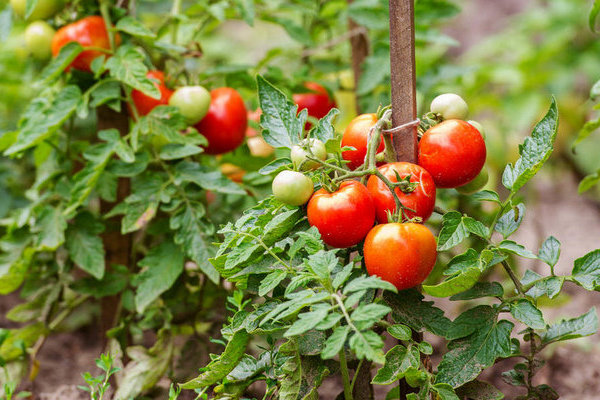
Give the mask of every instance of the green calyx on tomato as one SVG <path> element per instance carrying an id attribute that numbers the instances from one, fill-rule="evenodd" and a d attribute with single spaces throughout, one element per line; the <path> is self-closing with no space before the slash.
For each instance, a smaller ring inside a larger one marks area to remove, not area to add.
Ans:
<path id="1" fill-rule="evenodd" d="M 488 169 L 484 166 L 479 173 L 473 180 L 469 182 L 464 185 L 456 187 L 456 189 L 459 193 L 469 195 L 477 192 L 481 190 L 487 183 L 489 179 Z"/>
<path id="2" fill-rule="evenodd" d="M 25 31 L 25 41 L 28 51 L 36 58 L 42 60 L 48 59 L 52 54 L 51 47 L 52 39 L 55 33 L 55 31 L 50 25 L 43 21 L 35 21 L 28 25 Z"/>
<path id="3" fill-rule="evenodd" d="M 394 190 L 404 208 L 403 212 L 403 216 L 408 219 L 418 217 L 424 222 L 430 217 L 434 209 L 436 197 L 436 188 L 432 177 L 429 172 L 422 167 L 418 165 L 406 162 L 396 162 L 383 165 L 379 170 L 390 182 L 395 183 L 408 180 L 412 190 L 403 191 L 401 187 L 396 187 Z M 384 223 L 388 222 L 388 213 L 394 214 L 398 212 L 393 194 L 388 187 L 379 177 L 372 175 L 367 182 L 367 187 L 373 199 L 376 209 L 377 219 L 379 223 Z"/>
<path id="4" fill-rule="evenodd" d="M 327 152 L 324 144 L 321 140 L 314 138 L 308 138 L 293 146 L 290 154 L 294 167 L 300 170 L 305 171 L 317 169 L 320 165 L 320 163 L 316 161 L 310 160 L 306 157 L 310 156 L 323 161 L 327 160 Z"/>
<path id="5" fill-rule="evenodd" d="M 275 178 L 272 183 L 272 189 L 274 197 L 278 200 L 286 204 L 294 206 L 300 206 L 306 203 L 310 198 L 313 192 L 313 184 L 312 180 L 300 172 L 286 170 L 280 172 Z"/>
<path id="6" fill-rule="evenodd" d="M 393 284 L 399 290 L 409 289 L 422 283 L 427 277 L 435 265 L 437 254 L 437 244 L 434 236 L 428 228 L 421 224 L 413 223 L 388 223 L 378 225 L 369 231 L 364 244 L 364 259 L 366 268 L 369 275 L 374 275 Z"/>
<path id="7" fill-rule="evenodd" d="M 31 21 L 38 20 L 43 20 L 51 17 L 63 7 L 63 2 L 60 0 L 38 0 L 33 10 L 30 14 L 27 20 Z M 10 0 L 11 7 L 16 15 L 22 18 L 25 18 L 27 0 Z"/>
<path id="8" fill-rule="evenodd" d="M 440 95 L 433 99 L 430 108 L 431 112 L 441 115 L 444 120 L 453 119 L 459 119 L 464 120 L 468 115 L 468 106 L 464 99 L 456 94 L 450 93 L 446 93 Z"/>
<path id="9" fill-rule="evenodd" d="M 197 123 L 207 114 L 210 104 L 211 99 L 210 94 L 203 86 L 183 86 L 174 91 L 169 100 L 169 105 L 173 106 L 178 108 L 181 114 L 185 117 L 188 124 L 193 125 Z"/>

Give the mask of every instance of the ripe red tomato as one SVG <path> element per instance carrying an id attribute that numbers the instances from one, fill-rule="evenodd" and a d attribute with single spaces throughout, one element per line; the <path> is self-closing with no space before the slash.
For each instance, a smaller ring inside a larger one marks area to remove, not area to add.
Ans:
<path id="1" fill-rule="evenodd" d="M 146 95 L 142 92 L 137 90 L 132 90 L 131 96 L 139 115 L 144 116 L 151 112 L 156 107 L 160 105 L 168 105 L 171 96 L 173 92 L 164 83 L 165 80 L 163 71 L 151 70 L 146 75 L 147 78 L 153 80 L 154 86 L 159 90 L 161 95 L 160 99 L 156 99 Z"/>
<path id="2" fill-rule="evenodd" d="M 393 284 L 399 290 L 411 288 L 420 284 L 425 280 L 435 265 L 437 254 L 435 238 L 429 229 L 422 224 L 410 223 L 389 223 L 375 226 L 367 235 L 364 245 L 364 258 L 367 272 Z"/>
<path id="3" fill-rule="evenodd" d="M 52 41 L 52 53 L 55 58 L 63 46 L 71 42 L 79 42 L 84 48 L 91 47 L 110 50 L 110 43 L 104 20 L 101 16 L 88 16 L 78 21 L 64 26 L 57 31 Z M 107 53 L 97 50 L 85 50 L 78 55 L 69 66 L 82 71 L 91 72 L 90 66 L 93 60 L 98 57 L 103 55 L 109 57 Z M 121 40 L 119 35 L 115 33 L 115 44 L 119 45 Z"/>
<path id="4" fill-rule="evenodd" d="M 436 187 L 441 188 L 453 188 L 464 185 L 474 179 L 480 172 L 485 162 L 486 156 L 486 150 L 485 143 L 479 131 L 469 123 L 461 120 L 447 120 L 432 127 L 425 132 L 419 143 L 419 164 L 427 170 L 433 177 Z"/>
<path id="5" fill-rule="evenodd" d="M 315 226 L 319 231 L 324 242 L 331 246 L 341 248 L 350 247 L 360 243 L 372 227 L 375 221 L 375 210 L 372 198 L 365 186 L 356 181 L 344 181 L 336 192 L 330 193 L 323 188 L 314 193 L 309 202 L 307 210 L 308 220 L 311 226 Z"/>
<path id="6" fill-rule="evenodd" d="M 195 127 L 199 132 L 206 137 L 209 143 L 205 150 L 206 154 L 222 154 L 233 150 L 243 143 L 247 127 L 247 111 L 243 100 L 241 96 L 235 89 L 224 87 L 211 90 L 211 103 L 207 114 Z"/>
<path id="7" fill-rule="evenodd" d="M 407 193 L 402 192 L 399 187 L 394 189 L 404 207 L 414 210 L 416 212 L 406 211 L 405 216 L 409 218 L 420 217 L 425 222 L 431 215 L 435 206 L 436 192 L 436 188 L 433 179 L 428 171 L 418 165 L 406 162 L 397 162 L 387 164 L 379 168 L 382 174 L 392 182 L 397 182 L 395 171 L 401 179 L 410 175 L 410 182 L 419 182 L 414 191 Z M 376 210 L 378 223 L 386 223 L 388 220 L 386 211 L 395 212 L 396 208 L 394 198 L 392 193 L 382 180 L 373 175 L 368 178 L 367 187 L 373 198 Z"/>
<path id="8" fill-rule="evenodd" d="M 342 152 L 342 156 L 344 159 L 349 161 L 348 167 L 353 170 L 357 168 L 364 163 L 367 151 L 368 135 L 371 128 L 376 124 L 377 120 L 376 114 L 363 114 L 354 118 L 346 128 L 341 141 L 341 147 L 350 146 L 355 148 L 357 150 L 350 150 Z M 382 140 L 377 150 L 378 153 L 384 150 L 385 146 Z"/>
<path id="9" fill-rule="evenodd" d="M 299 113 L 303 109 L 307 108 L 308 115 L 317 119 L 323 118 L 331 109 L 336 107 L 336 103 L 329 95 L 329 94 L 325 88 L 319 84 L 314 82 L 307 82 L 303 85 L 313 93 L 301 93 L 293 95 L 293 100 L 298 106 Z"/>

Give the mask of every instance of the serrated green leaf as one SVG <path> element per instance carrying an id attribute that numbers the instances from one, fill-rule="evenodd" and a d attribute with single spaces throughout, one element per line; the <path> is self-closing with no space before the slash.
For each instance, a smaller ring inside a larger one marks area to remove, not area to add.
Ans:
<path id="1" fill-rule="evenodd" d="M 541 334 L 542 344 L 547 344 L 552 342 L 568 340 L 592 335 L 598 332 L 598 319 L 595 307 L 592 307 L 587 313 L 575 318 L 561 321 L 555 324 L 550 325 L 546 332 Z"/>
<path id="2" fill-rule="evenodd" d="M 397 288 L 392 284 L 376 276 L 360 276 L 351 281 L 345 286 L 343 290 L 343 294 L 347 295 L 347 294 L 368 289 L 380 289 L 398 293 Z"/>
<path id="3" fill-rule="evenodd" d="M 367 330 L 360 333 L 356 332 L 350 337 L 349 342 L 350 347 L 354 352 L 359 360 L 364 358 L 368 360 L 383 364 L 385 358 L 382 350 L 384 346 L 384 343 L 382 337 L 373 331 Z"/>
<path id="4" fill-rule="evenodd" d="M 551 299 L 555 298 L 559 294 L 565 279 L 565 277 L 560 277 L 554 276 L 544 277 L 530 270 L 526 270 L 521 282 L 525 286 L 534 285 L 525 293 L 535 299 L 545 295 Z"/>
<path id="5" fill-rule="evenodd" d="M 144 38 L 155 38 L 156 34 L 151 31 L 142 24 L 141 22 L 134 18 L 129 16 L 125 16 L 127 17 L 122 18 L 117 22 L 116 27 L 117 30 L 127 33 L 133 36 Z"/>
<path id="6" fill-rule="evenodd" d="M 24 121 L 21 125 L 16 140 L 5 152 L 6 155 L 16 154 L 39 144 L 51 136 L 74 114 L 81 99 L 81 91 L 77 86 L 73 85 L 66 86 L 49 99 L 45 97 L 34 100 L 32 107 L 26 113 Z"/>
<path id="7" fill-rule="evenodd" d="M 522 322 L 532 329 L 538 329 L 536 330 L 544 329 L 546 325 L 541 311 L 536 307 L 527 299 L 522 299 L 510 304 L 510 311 L 514 318 Z"/>
<path id="8" fill-rule="evenodd" d="M 345 266 L 335 275 L 333 280 L 332 282 L 332 286 L 334 290 L 338 290 L 341 285 L 345 283 L 352 273 L 354 269 L 354 263 L 352 262 L 350 263 L 349 263 Z M 343 289 L 346 290 L 346 288 Z"/>
<path id="9" fill-rule="evenodd" d="M 150 304 L 173 285 L 183 270 L 184 262 L 184 258 L 183 254 L 175 244 L 170 242 L 164 242 L 159 245 L 151 249 L 146 256 L 138 262 L 138 265 L 146 268 L 138 277 L 138 283 L 135 298 L 136 309 L 138 313 L 142 313 Z"/>
<path id="10" fill-rule="evenodd" d="M 219 283 L 219 274 L 213 265 L 207 260 L 214 255 L 211 244 L 211 233 L 215 232 L 211 224 L 203 219 L 205 212 L 204 207 L 201 203 L 193 202 L 187 202 L 170 217 L 169 224 L 170 228 L 175 231 L 173 239 L 175 243 L 182 247 L 186 255 L 192 259 L 209 279 L 215 283 Z"/>
<path id="11" fill-rule="evenodd" d="M 298 315 L 298 320 L 295 321 L 289 329 L 285 332 L 284 337 L 290 337 L 299 335 L 304 333 L 314 328 L 321 322 L 325 319 L 329 311 L 330 307 L 320 307 L 315 310 L 310 312 L 303 313 Z"/>
<path id="12" fill-rule="evenodd" d="M 388 306 L 376 303 L 371 303 L 369 304 L 361 304 L 353 311 L 351 315 L 351 319 L 359 330 L 369 329 L 377 322 L 392 311 Z"/>
<path id="13" fill-rule="evenodd" d="M 524 204 L 520 203 L 515 207 L 511 208 L 511 210 L 502 215 L 499 219 L 494 229 L 498 232 L 502 234 L 505 239 L 514 233 L 520 226 L 525 214 L 525 208 Z"/>
<path id="14" fill-rule="evenodd" d="M 504 252 L 515 254 L 519 256 L 527 258 L 536 259 L 537 257 L 536 255 L 527 249 L 522 245 L 510 240 L 504 240 L 496 247 L 500 250 Z"/>
<path id="15" fill-rule="evenodd" d="M 486 306 L 479 306 L 462 314 L 459 318 L 468 313 L 468 317 L 461 318 L 462 324 L 459 330 L 456 325 L 456 320 L 453 326 L 453 333 L 461 332 L 460 336 L 467 332 L 473 332 L 466 336 L 448 342 L 449 351 L 444 355 L 438 367 L 437 383 L 446 383 L 456 388 L 472 380 L 480 374 L 482 370 L 492 365 L 497 358 L 508 357 L 511 353 L 510 335 L 514 325 L 510 322 L 505 320 L 497 320 L 498 315 L 496 311 Z"/>
<path id="16" fill-rule="evenodd" d="M 387 328 L 387 331 L 390 335 L 399 340 L 408 341 L 412 339 L 412 332 L 410 328 L 404 325 L 399 324 L 395 324 Z"/>
<path id="17" fill-rule="evenodd" d="M 479 279 L 482 273 L 478 266 L 476 266 L 464 270 L 459 273 L 436 285 L 423 285 L 424 292 L 435 297 L 448 297 L 465 291 L 471 288 Z"/>
<path id="18" fill-rule="evenodd" d="M 547 113 L 539 123 L 534 128 L 530 137 L 527 137 L 524 142 L 519 148 L 519 152 L 521 156 L 516 162 L 514 167 L 509 163 L 505 169 L 502 178 L 503 185 L 513 193 L 518 192 L 538 171 L 550 156 L 554 147 L 554 142 L 557 134 L 558 122 L 558 111 L 555 99 L 552 97 L 552 102 Z"/>
<path id="19" fill-rule="evenodd" d="M 260 125 L 263 129 L 263 138 L 271 145 L 275 147 L 285 147 L 290 148 L 299 142 L 305 121 L 297 116 L 297 106 L 292 103 L 283 93 L 259 75 L 257 78 L 258 91 L 260 106 L 263 112 Z"/>
<path id="20" fill-rule="evenodd" d="M 550 236 L 543 242 L 538 253 L 538 258 L 543 261 L 551 267 L 555 266 L 559 258 L 560 254 L 560 243 L 554 236 Z"/>
<path id="21" fill-rule="evenodd" d="M 392 317 L 394 322 L 407 325 L 416 331 L 420 331 L 424 328 L 438 336 L 447 337 L 449 331 L 452 323 L 449 319 L 444 316 L 444 312 L 440 309 L 433 306 L 433 302 L 427 301 L 423 301 L 424 297 L 416 290 L 410 289 L 401 291 L 397 294 L 389 292 L 385 292 L 383 297 L 386 302 L 392 309 Z"/>
<path id="22" fill-rule="evenodd" d="M 469 232 L 478 236 L 485 239 L 489 236 L 489 228 L 479 221 L 476 220 L 471 217 L 463 217 L 463 223 L 466 228 Z"/>
<path id="23" fill-rule="evenodd" d="M 140 49 L 128 44 L 123 44 L 117 48 L 115 54 L 106 61 L 105 67 L 110 72 L 110 76 L 116 79 L 132 88 L 140 91 L 151 98 L 159 99 L 161 95 L 159 89 L 155 86 L 154 82 L 146 76 L 148 69 L 145 63 L 145 57 Z"/>
<path id="24" fill-rule="evenodd" d="M 105 253 L 102 240 L 99 235 L 104 231 L 104 225 L 96 220 L 90 213 L 85 212 L 77 215 L 73 224 L 69 225 L 66 234 L 66 248 L 73 263 L 99 280 L 103 278 L 105 270 Z"/>
<path id="25" fill-rule="evenodd" d="M 324 359 L 329 359 L 335 357 L 340 351 L 344 345 L 349 332 L 350 332 L 350 327 L 346 325 L 335 328 L 332 334 L 327 340 L 321 356 Z"/>
<path id="26" fill-rule="evenodd" d="M 459 212 L 451 211 L 443 215 L 442 228 L 438 237 L 438 250 L 441 251 L 447 250 L 459 244 L 470 235 L 463 222 L 462 216 Z"/>
<path id="27" fill-rule="evenodd" d="M 264 296 L 276 287 L 280 283 L 285 279 L 287 275 L 286 271 L 282 270 L 275 270 L 270 273 L 261 281 L 258 292 L 259 296 Z"/>
<path id="28" fill-rule="evenodd" d="M 201 153 L 205 150 L 200 147 L 188 144 L 169 143 L 162 147 L 159 154 L 159 157 L 164 160 L 173 160 L 187 157 L 193 155 Z"/>
<path id="29" fill-rule="evenodd" d="M 198 389 L 213 385 L 223 379 L 232 371 L 242 358 L 245 352 L 250 336 L 245 330 L 238 330 L 233 336 L 220 356 L 207 365 L 206 372 L 204 372 L 196 378 L 179 386 L 184 389 Z"/>
<path id="30" fill-rule="evenodd" d="M 420 362 L 419 352 L 415 347 L 407 348 L 401 345 L 396 345 L 386 353 L 384 365 L 378 370 L 371 383 L 378 385 L 388 385 L 396 382 L 403 377 L 409 367 L 418 367 Z"/>
<path id="31" fill-rule="evenodd" d="M 489 190 L 483 190 L 472 195 L 471 197 L 476 200 L 481 201 L 487 201 L 494 202 L 498 204 L 501 204 L 500 198 L 496 192 Z"/>
<path id="32" fill-rule="evenodd" d="M 39 250 L 46 251 L 51 251 L 55 250 L 65 242 L 65 231 L 67 227 L 67 223 L 60 208 L 54 208 L 48 206 L 41 211 L 37 222 L 34 227 L 34 232 L 38 232 L 36 244 L 37 244 Z"/>
<path id="33" fill-rule="evenodd" d="M 593 187 L 600 182 L 600 170 L 599 170 L 594 173 L 588 175 L 583 178 L 579 184 L 578 189 L 578 193 L 581 194 L 587 191 Z M 600 127 L 600 118 L 598 121 L 598 127 Z"/>
<path id="34" fill-rule="evenodd" d="M 456 392 L 462 398 L 466 398 L 474 400 L 500 400 L 504 399 L 504 394 L 496 388 L 490 384 L 486 382 L 475 380 L 470 382 L 469 382 L 457 389 Z"/>
<path id="35" fill-rule="evenodd" d="M 191 182 L 206 190 L 228 194 L 247 194 L 240 186 L 228 179 L 218 170 L 211 169 L 210 167 L 187 161 L 182 161 L 175 166 L 175 180 L 176 184 L 180 184 L 183 182 Z"/>
<path id="36" fill-rule="evenodd" d="M 460 400 L 460 399 L 456 394 L 454 390 L 450 385 L 443 383 L 440 383 L 436 384 L 431 388 L 433 392 L 437 393 L 437 396 L 438 394 L 440 400 Z"/>
<path id="37" fill-rule="evenodd" d="M 483 297 L 502 297 L 504 294 L 503 286 L 496 282 L 477 282 L 473 287 L 466 291 L 455 295 L 449 298 L 453 301 L 462 300 L 468 300 L 475 299 Z"/>
<path id="38" fill-rule="evenodd" d="M 270 162 L 261 168 L 258 172 L 263 175 L 268 175 L 280 172 L 291 167 L 292 161 L 288 158 L 284 157 L 282 158 L 278 158 Z"/>
<path id="39" fill-rule="evenodd" d="M 574 266 L 572 273 L 574 281 L 588 290 L 596 290 L 600 285 L 600 249 L 598 249 L 588 253 L 582 257 L 575 260 Z"/>
<path id="40" fill-rule="evenodd" d="M 45 86 L 57 79 L 61 74 L 83 50 L 83 47 L 77 42 L 70 42 L 62 46 L 57 56 L 53 58 L 41 73 L 38 79 L 38 85 Z"/>

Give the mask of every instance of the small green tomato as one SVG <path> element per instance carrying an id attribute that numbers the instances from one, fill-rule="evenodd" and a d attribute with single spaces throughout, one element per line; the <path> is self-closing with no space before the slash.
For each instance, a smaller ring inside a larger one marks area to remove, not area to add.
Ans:
<path id="1" fill-rule="evenodd" d="M 312 180 L 300 172 L 285 170 L 278 174 L 273 181 L 272 185 L 272 189 L 274 197 L 284 203 L 294 206 L 299 206 L 305 204 L 310 198 L 313 192 L 313 184 Z"/>
<path id="2" fill-rule="evenodd" d="M 459 95 L 451 93 L 446 93 L 440 95 L 433 99 L 430 108 L 431 112 L 440 114 L 444 120 L 455 119 L 465 120 L 468 114 L 468 105 Z"/>
<path id="3" fill-rule="evenodd" d="M 57 12 L 63 7 L 63 2 L 60 0 L 38 0 L 33 10 L 28 19 L 28 21 L 41 20 L 46 19 L 52 16 Z M 27 0 L 9 0 L 14 13 L 19 17 L 24 18 L 26 11 L 26 4 Z"/>
<path id="4" fill-rule="evenodd" d="M 484 129 L 481 123 L 478 122 L 473 120 L 468 120 L 467 122 L 477 129 L 485 140 L 486 137 L 486 134 Z"/>
<path id="5" fill-rule="evenodd" d="M 489 175 L 486 167 L 484 166 L 477 176 L 471 181 L 461 186 L 455 188 L 459 193 L 469 195 L 475 193 L 479 191 L 488 183 Z"/>
<path id="6" fill-rule="evenodd" d="M 176 89 L 169 99 L 169 105 L 179 108 L 180 113 L 185 117 L 188 124 L 193 125 L 199 122 L 208 112 L 211 100 L 211 96 L 207 89 L 201 86 L 186 86 Z"/>
<path id="7" fill-rule="evenodd" d="M 55 31 L 50 25 L 43 21 L 35 21 L 28 25 L 25 31 L 25 41 L 27 49 L 35 58 L 42 60 L 50 58 L 51 54 L 51 44 Z"/>
<path id="8" fill-rule="evenodd" d="M 319 162 L 307 160 L 307 151 L 302 148 L 309 144 L 313 157 L 323 161 L 327 159 L 327 152 L 324 144 L 321 140 L 314 138 L 309 139 L 305 139 L 297 145 L 292 146 L 290 155 L 295 168 L 299 168 L 304 171 L 313 170 L 320 166 Z"/>

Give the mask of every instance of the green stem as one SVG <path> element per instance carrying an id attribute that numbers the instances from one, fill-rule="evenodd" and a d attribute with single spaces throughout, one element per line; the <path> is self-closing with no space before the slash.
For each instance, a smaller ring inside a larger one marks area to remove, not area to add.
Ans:
<path id="1" fill-rule="evenodd" d="M 179 23 L 177 16 L 180 13 L 182 0 L 174 0 L 173 5 L 171 12 L 171 15 L 174 20 L 173 24 L 172 35 L 172 42 L 174 45 L 177 44 L 178 31 Z"/>
<path id="2" fill-rule="evenodd" d="M 503 262 L 502 260 L 502 265 L 507 273 L 514 284 L 516 289 L 521 295 L 525 295 L 526 292 L 523 287 L 520 281 L 511 268 L 508 263 L 504 260 Z"/>
<path id="3" fill-rule="evenodd" d="M 115 48 L 115 38 L 111 20 L 110 15 L 109 5 L 108 1 L 104 0 L 100 0 L 100 11 L 103 18 L 105 24 L 109 39 L 110 48 L 113 52 Z"/>
<path id="4" fill-rule="evenodd" d="M 490 241 L 494 231 L 496 225 L 499 219 L 508 205 L 509 205 L 515 193 L 511 193 L 507 198 L 501 205 L 495 216 L 490 226 L 490 232 L 487 239 Z"/>
<path id="5" fill-rule="evenodd" d="M 353 400 L 351 383 L 350 382 L 349 374 L 344 347 L 340 351 L 339 356 L 341 368 L 341 373 L 343 382 L 344 390 L 344 396 L 345 400 Z"/>
<path id="6" fill-rule="evenodd" d="M 354 387 L 360 371 L 360 369 L 363 363 L 364 359 L 361 359 L 358 364 L 356 368 L 355 373 L 352 379 L 352 381 L 350 387 L 350 392 L 353 393 L 354 391 Z"/>

